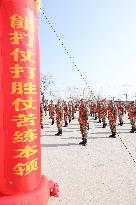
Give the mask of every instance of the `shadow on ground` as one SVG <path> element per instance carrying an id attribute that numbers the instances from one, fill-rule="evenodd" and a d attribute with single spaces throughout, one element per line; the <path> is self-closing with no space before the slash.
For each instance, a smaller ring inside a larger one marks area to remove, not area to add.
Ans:
<path id="1" fill-rule="evenodd" d="M 108 139 L 110 137 L 106 136 L 108 137 L 105 136 L 103 137 L 88 137 L 88 139 L 99 139 L 97 138 L 102 139 Z M 80 137 L 70 137 L 68 138 L 60 138 L 63 139 L 76 139 L 80 140 L 82 138 Z"/>
<path id="2" fill-rule="evenodd" d="M 47 147 L 65 147 L 78 145 L 79 147 L 79 144 L 75 143 L 69 143 L 67 144 L 41 144 L 41 147 L 44 147 L 42 148 Z"/>

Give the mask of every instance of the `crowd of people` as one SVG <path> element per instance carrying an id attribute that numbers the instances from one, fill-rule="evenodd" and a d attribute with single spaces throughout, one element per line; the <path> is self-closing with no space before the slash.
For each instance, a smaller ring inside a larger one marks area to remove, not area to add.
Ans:
<path id="1" fill-rule="evenodd" d="M 82 99 L 76 102 L 72 101 L 66 102 L 67 101 L 62 101 L 58 100 L 56 103 L 51 100 L 52 101 L 45 100 L 40 103 L 41 123 L 41 129 L 43 129 L 44 114 L 46 117 L 48 114 L 51 121 L 51 125 L 52 125 L 56 122 L 57 127 L 58 131 L 55 135 L 57 136 L 62 135 L 63 131 L 63 127 L 68 127 L 70 122 L 78 115 L 78 119 L 81 133 L 82 137 L 82 141 L 78 144 L 85 146 L 87 145 L 88 132 L 89 128 L 89 124 L 88 120 L 90 115 L 92 117 L 100 123 L 102 123 L 102 128 L 106 128 L 108 121 L 110 126 L 111 134 L 109 137 L 114 138 L 116 138 L 116 127 L 118 122 L 120 126 L 123 126 L 124 122 L 124 116 L 127 115 L 130 120 L 131 128 L 130 133 L 136 133 L 136 102 L 132 101 L 133 102 L 125 102 L 125 103 L 120 101 L 118 102 L 108 101 L 108 102 L 104 100 L 93 101 Z"/>

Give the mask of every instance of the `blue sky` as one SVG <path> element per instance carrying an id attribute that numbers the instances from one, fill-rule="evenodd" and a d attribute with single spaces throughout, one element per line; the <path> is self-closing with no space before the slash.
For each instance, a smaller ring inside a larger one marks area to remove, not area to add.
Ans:
<path id="1" fill-rule="evenodd" d="M 71 54 L 79 68 L 84 75 L 87 82 L 95 92 L 100 93 L 105 97 L 115 96 L 115 98 L 125 98 L 124 93 L 128 92 L 129 98 L 134 97 L 134 93 L 136 93 L 136 18 L 136 0 L 58 0 L 43 0 L 43 7 L 45 12 L 53 26 Z M 55 83 L 52 87 L 53 91 L 62 90 L 66 90 L 70 87 L 86 88 L 85 84 L 65 53 L 63 48 L 56 37 L 43 16 L 40 14 L 40 42 L 41 64 L 41 72 L 50 73 L 54 78 Z"/>

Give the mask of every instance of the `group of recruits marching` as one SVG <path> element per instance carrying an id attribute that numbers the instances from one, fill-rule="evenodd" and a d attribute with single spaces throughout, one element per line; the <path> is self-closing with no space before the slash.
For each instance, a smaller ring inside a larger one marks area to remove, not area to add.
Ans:
<path id="1" fill-rule="evenodd" d="M 68 127 L 68 125 L 74 118 L 75 120 L 75 113 L 78 112 L 78 119 L 82 136 L 82 141 L 78 144 L 85 146 L 87 145 L 87 142 L 89 126 L 88 120 L 90 115 L 92 117 L 100 123 L 102 123 L 102 128 L 105 128 L 107 125 L 107 117 L 108 119 L 111 131 L 111 135 L 108 137 L 115 138 L 116 138 L 116 130 L 117 120 L 119 120 L 119 125 L 122 126 L 124 122 L 124 115 L 128 113 L 128 117 L 130 120 L 131 128 L 130 133 L 135 133 L 136 131 L 136 102 L 127 103 L 117 102 L 116 103 L 112 101 L 107 102 L 99 101 L 95 102 L 89 101 L 83 99 L 77 102 L 71 102 L 73 101 L 67 102 L 58 100 L 56 104 L 54 104 L 52 100 L 49 104 L 47 100 L 40 104 L 41 122 L 41 129 L 43 129 L 43 120 L 44 114 L 46 117 L 48 112 L 49 113 L 49 117 L 51 120 L 51 125 L 52 125 L 56 122 L 58 130 L 57 134 L 54 134 L 57 136 L 62 135 L 62 126 L 64 121 L 64 127 Z"/>

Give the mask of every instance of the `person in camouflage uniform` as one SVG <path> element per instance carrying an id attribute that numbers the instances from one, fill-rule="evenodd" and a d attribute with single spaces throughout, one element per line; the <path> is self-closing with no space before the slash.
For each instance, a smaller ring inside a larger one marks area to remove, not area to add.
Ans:
<path id="1" fill-rule="evenodd" d="M 108 116 L 110 127 L 112 133 L 113 134 L 108 137 L 116 138 L 116 127 L 117 113 L 117 108 L 115 104 L 114 105 L 112 101 L 111 100 L 108 106 Z"/>
<path id="2" fill-rule="evenodd" d="M 55 111 L 56 111 L 56 120 L 58 131 L 58 133 L 54 134 L 57 136 L 62 135 L 62 129 L 63 115 L 63 111 L 60 101 L 57 102 L 59 103 L 57 103 Z"/>
<path id="3" fill-rule="evenodd" d="M 93 111 L 95 119 L 96 120 L 97 120 L 97 116 L 98 118 L 97 113 L 97 104 L 95 102 L 93 105 Z"/>
<path id="4" fill-rule="evenodd" d="M 90 102 L 89 106 L 90 110 L 90 114 L 93 118 L 94 116 L 93 103 L 94 102 Z"/>
<path id="5" fill-rule="evenodd" d="M 107 126 L 106 119 L 107 113 L 107 109 L 105 104 L 101 102 L 100 111 L 100 118 L 101 118 L 103 123 L 103 127 L 101 128 L 105 128 Z"/>
<path id="6" fill-rule="evenodd" d="M 40 103 L 40 123 L 41 129 L 43 129 L 43 125 L 44 115 L 44 110 L 43 103 Z"/>
<path id="7" fill-rule="evenodd" d="M 68 127 L 68 107 L 66 102 L 64 102 L 63 106 L 64 116 L 64 120 L 65 124 L 64 127 Z"/>
<path id="8" fill-rule="evenodd" d="M 51 110 L 52 102 L 54 101 L 51 100 L 47 107 L 47 109 L 49 113 L 49 119 L 51 119 Z"/>
<path id="9" fill-rule="evenodd" d="M 101 102 L 99 100 L 97 103 L 97 111 L 98 115 L 99 123 L 101 123 L 101 115 L 100 111 L 101 107 Z"/>
<path id="10" fill-rule="evenodd" d="M 78 108 L 78 102 L 76 100 L 75 105 L 75 114 Z"/>
<path id="11" fill-rule="evenodd" d="M 123 124 L 123 120 L 125 109 L 123 105 L 122 105 L 120 101 L 117 106 L 118 112 L 119 121 L 119 125 L 122 126 Z"/>
<path id="12" fill-rule="evenodd" d="M 130 103 L 132 104 L 130 105 L 128 111 L 131 125 L 131 129 L 130 133 L 132 133 L 136 132 L 136 105 L 134 103 Z"/>
<path id="13" fill-rule="evenodd" d="M 72 104 L 72 120 L 75 119 L 75 115 L 76 111 L 75 106 L 73 101 Z"/>
<path id="14" fill-rule="evenodd" d="M 70 101 L 68 104 L 68 114 L 69 124 L 71 122 L 72 116 L 72 107 Z"/>
<path id="15" fill-rule="evenodd" d="M 81 99 L 81 103 L 79 107 L 79 117 L 80 129 L 82 136 L 82 141 L 78 144 L 85 146 L 87 145 L 88 129 L 87 127 L 89 112 L 86 106 L 84 101 L 82 100 Z"/>
<path id="16" fill-rule="evenodd" d="M 49 108 L 50 118 L 51 119 L 52 119 L 51 125 L 55 124 L 54 123 L 55 117 L 55 107 L 53 103 L 53 102 L 52 100 Z"/>
<path id="17" fill-rule="evenodd" d="M 45 100 L 43 107 L 44 108 L 45 116 L 47 116 L 48 104 L 48 100 Z"/>

